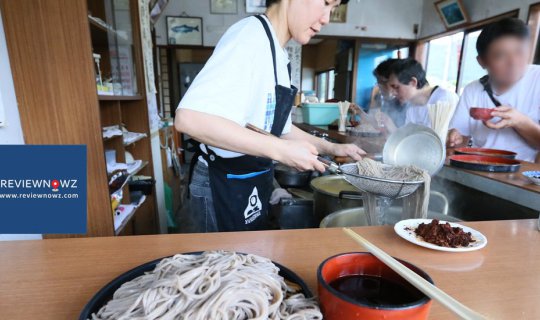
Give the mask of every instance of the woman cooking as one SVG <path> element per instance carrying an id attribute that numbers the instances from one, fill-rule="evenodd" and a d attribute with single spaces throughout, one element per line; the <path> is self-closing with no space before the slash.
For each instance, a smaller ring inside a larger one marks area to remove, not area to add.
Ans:
<path id="1" fill-rule="evenodd" d="M 191 136 L 201 143 L 190 186 L 190 214 L 198 232 L 256 230 L 268 228 L 269 224 L 268 208 L 273 186 L 273 160 L 300 170 L 325 170 L 324 165 L 316 159 L 319 154 L 346 156 L 359 160 L 365 151 L 352 144 L 333 144 L 305 133 L 291 124 L 290 112 L 297 89 L 290 85 L 289 62 L 284 46 L 291 38 L 304 45 L 328 23 L 331 11 L 345 1 L 335 0 L 267 0 L 267 10 L 265 15 L 249 17 L 237 22 L 223 35 L 209 60 L 194 81 L 180 103 L 175 118 L 175 129 Z M 244 127 L 249 123 L 272 134 L 269 136 L 254 132 Z"/>

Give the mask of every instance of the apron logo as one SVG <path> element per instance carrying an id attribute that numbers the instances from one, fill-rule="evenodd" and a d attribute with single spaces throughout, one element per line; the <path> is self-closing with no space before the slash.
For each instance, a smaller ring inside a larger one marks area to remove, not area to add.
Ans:
<path id="1" fill-rule="evenodd" d="M 245 224 L 249 224 L 256 220 L 261 214 L 262 204 L 259 198 L 258 191 L 256 187 L 255 186 L 251 194 L 248 199 L 248 204 L 244 212 L 245 222 Z"/>

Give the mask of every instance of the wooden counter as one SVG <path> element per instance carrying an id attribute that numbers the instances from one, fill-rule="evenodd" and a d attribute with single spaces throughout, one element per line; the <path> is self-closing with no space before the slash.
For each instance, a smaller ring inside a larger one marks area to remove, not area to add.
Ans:
<path id="1" fill-rule="evenodd" d="M 313 229 L 305 230 L 207 234 L 142 236 L 24 241 L 0 243 L 0 319 L 76 319 L 80 311 L 93 294 L 116 276 L 138 265 L 156 258 L 184 252 L 213 249 L 223 249 L 254 253 L 268 257 L 287 266 L 300 275 L 315 292 L 316 288 L 316 269 L 324 259 L 337 253 L 363 250 L 339 229 Z M 362 235 L 391 254 L 415 264 L 429 273 L 438 286 L 467 305 L 492 319 L 540 319 L 540 236 L 536 219 L 466 223 L 487 235 L 489 243 L 483 250 L 467 253 L 449 253 L 434 251 L 416 246 L 403 240 L 396 235 L 390 226 L 354 228 Z M 430 319 L 454 319 L 453 315 L 437 303 L 433 303 Z"/>

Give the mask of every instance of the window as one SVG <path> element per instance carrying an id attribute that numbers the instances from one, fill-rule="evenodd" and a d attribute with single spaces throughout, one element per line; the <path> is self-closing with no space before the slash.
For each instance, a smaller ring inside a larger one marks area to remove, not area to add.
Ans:
<path id="1" fill-rule="evenodd" d="M 316 88 L 317 96 L 320 102 L 323 102 L 330 99 L 334 99 L 334 89 L 335 73 L 333 69 L 318 73 L 316 77 Z"/>
<path id="2" fill-rule="evenodd" d="M 437 85 L 452 90 L 461 95 L 465 87 L 470 83 L 480 78 L 486 74 L 486 71 L 478 64 L 477 59 L 476 43 L 484 25 L 509 17 L 517 17 L 519 11 L 514 10 L 510 12 L 488 19 L 470 25 L 468 29 L 464 31 L 456 31 L 455 33 L 437 38 L 417 43 L 415 54 L 415 58 L 425 66 L 427 78 L 431 85 Z M 540 3 L 534 12 L 535 5 L 531 6 L 531 15 L 529 19 L 529 23 L 537 34 L 540 27 Z M 537 56 L 540 56 L 540 50 L 537 50 Z"/>
<path id="3" fill-rule="evenodd" d="M 466 35 L 464 41 L 463 55 L 462 57 L 460 77 L 458 89 L 457 93 L 461 95 L 465 86 L 473 81 L 478 79 L 485 75 L 486 71 L 478 64 L 477 59 L 476 43 L 481 30 L 471 32 Z"/>
<path id="4" fill-rule="evenodd" d="M 395 58 L 404 59 L 409 57 L 409 47 L 403 47 L 397 49 L 392 52 L 392 58 Z"/>
<path id="5" fill-rule="evenodd" d="M 458 71 L 464 33 L 462 32 L 435 39 L 429 42 L 426 72 L 429 83 L 434 86 L 440 86 L 453 91 L 456 91 L 458 76 Z"/>

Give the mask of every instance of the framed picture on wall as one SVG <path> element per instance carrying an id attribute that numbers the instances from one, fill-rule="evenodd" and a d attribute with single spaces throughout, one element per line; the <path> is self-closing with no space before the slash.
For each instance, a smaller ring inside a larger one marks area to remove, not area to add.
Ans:
<path id="1" fill-rule="evenodd" d="M 183 17 L 167 16 L 167 36 L 169 45 L 184 45 L 203 46 L 203 25 L 201 17 Z"/>
<path id="2" fill-rule="evenodd" d="M 437 11 L 446 28 L 449 29 L 454 28 L 467 23 L 468 21 L 468 17 L 464 8 L 461 0 L 442 0 L 434 3 Z"/>
<path id="3" fill-rule="evenodd" d="M 266 0 L 246 0 L 246 13 L 264 13 L 266 10 Z"/>
<path id="4" fill-rule="evenodd" d="M 210 0 L 210 13 L 213 14 L 237 14 L 238 10 L 237 9 L 237 1 L 239 0 Z"/>
<path id="5" fill-rule="evenodd" d="M 342 4 L 332 10 L 330 17 L 330 22 L 333 23 L 346 23 L 347 17 L 347 4 Z"/>

